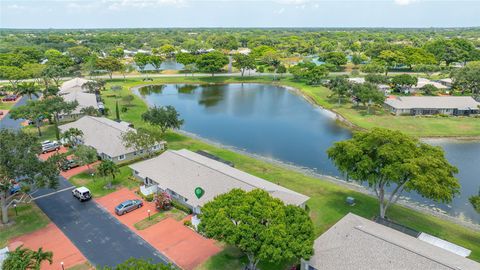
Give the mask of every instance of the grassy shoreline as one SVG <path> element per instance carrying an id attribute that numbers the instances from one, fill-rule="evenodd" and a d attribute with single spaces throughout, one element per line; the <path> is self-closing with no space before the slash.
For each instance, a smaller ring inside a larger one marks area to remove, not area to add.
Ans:
<path id="1" fill-rule="evenodd" d="M 194 151 L 200 149 L 207 150 L 227 160 L 234 162 L 238 168 L 252 174 L 312 197 L 307 204 L 310 209 L 310 214 L 315 226 L 315 232 L 317 236 L 324 232 L 350 211 L 357 214 L 370 219 L 378 213 L 378 204 L 375 198 L 333 183 L 286 169 L 280 166 L 259 160 L 224 149 L 210 145 L 204 142 L 176 133 L 168 133 L 167 139 L 170 149 L 177 149 L 186 148 Z M 388 216 L 397 222 L 428 233 L 472 250 L 471 259 L 480 261 L 480 247 L 476 244 L 480 242 L 480 233 L 445 220 L 400 206 L 395 204 L 390 211 Z M 186 80 L 182 77 L 156 79 L 152 82 L 145 83 L 140 80 L 114 80 L 108 83 L 107 90 L 112 85 L 122 85 L 122 90 L 113 91 L 109 89 L 103 93 L 106 107 L 110 109 L 110 116 L 114 117 L 115 100 L 122 101 L 113 97 L 106 97 L 110 95 L 124 96 L 131 93 L 130 88 L 135 85 L 155 83 L 218 83 L 241 82 L 238 78 L 215 78 L 214 82 L 206 78 L 195 78 Z M 140 114 L 147 109 L 146 103 L 140 97 L 136 96 L 127 112 L 120 113 L 122 120 L 132 122 L 137 127 L 144 125 L 140 120 Z M 354 196 L 358 202 L 354 207 L 347 206 L 344 201 L 347 196 Z M 270 83 L 267 78 L 251 78 L 246 82 Z"/>

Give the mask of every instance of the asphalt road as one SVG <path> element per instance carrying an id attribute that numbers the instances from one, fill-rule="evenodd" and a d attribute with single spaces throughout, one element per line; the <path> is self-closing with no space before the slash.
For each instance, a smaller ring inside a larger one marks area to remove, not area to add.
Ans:
<path id="1" fill-rule="evenodd" d="M 114 266 L 132 257 L 137 258 L 150 259 L 154 262 L 159 263 L 168 263 L 167 259 L 154 248 L 111 215 L 94 201 L 80 202 L 72 196 L 71 190 L 73 187 L 65 178 L 59 177 L 60 184 L 57 190 L 47 189 L 41 189 L 32 193 L 38 206 L 63 232 L 92 264 L 97 267 L 110 266 Z"/>
<path id="2" fill-rule="evenodd" d="M 11 119 L 9 114 L 8 113 L 5 117 L 0 120 L 0 128 L 16 129 L 15 130 L 22 128 L 21 127 L 21 123 L 26 120 L 20 119 L 15 120 Z M 26 97 L 21 97 L 20 99 L 13 107 L 21 106 L 25 104 L 29 99 L 29 98 L 25 96 Z M 35 99 L 35 97 L 32 97 L 32 99 Z"/>

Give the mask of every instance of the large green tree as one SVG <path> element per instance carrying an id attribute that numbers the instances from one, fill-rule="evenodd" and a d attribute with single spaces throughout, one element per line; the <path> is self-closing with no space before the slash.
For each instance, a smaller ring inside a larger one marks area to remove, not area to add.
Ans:
<path id="1" fill-rule="evenodd" d="M 96 65 L 97 69 L 103 70 L 107 71 L 108 74 L 110 79 L 112 79 L 113 73 L 113 72 L 117 72 L 122 70 L 123 66 L 119 59 L 113 57 L 111 56 L 107 56 L 109 57 L 102 58 L 98 58 L 96 62 Z"/>
<path id="2" fill-rule="evenodd" d="M 16 89 L 15 92 L 16 94 L 29 97 L 29 99 L 32 99 L 32 96 L 39 97 L 40 88 L 34 83 L 36 82 L 24 82 L 19 84 L 18 84 Z"/>
<path id="3" fill-rule="evenodd" d="M 10 117 L 15 120 L 20 119 L 24 119 L 28 120 L 35 125 L 37 129 L 39 138 L 42 134 L 41 127 L 43 126 L 43 122 L 49 115 L 46 107 L 45 106 L 44 102 L 37 100 L 30 100 L 24 105 L 12 108 L 10 112 Z"/>
<path id="4" fill-rule="evenodd" d="M 198 56 L 196 64 L 200 71 L 212 74 L 213 77 L 215 73 L 222 71 L 223 67 L 228 64 L 229 61 L 227 56 L 226 56 L 222 53 L 218 51 L 214 51 Z"/>
<path id="5" fill-rule="evenodd" d="M 265 191 L 258 189 L 247 192 L 239 189 L 235 189 L 227 193 L 220 195 L 202 207 L 201 220 L 198 229 L 207 236 L 237 247 L 246 254 L 248 261 L 247 270 L 255 270 L 259 261 L 278 262 L 288 260 L 298 260 L 302 258 L 308 259 L 313 253 L 313 245 L 314 237 L 313 224 L 308 215 L 303 209 L 295 206 L 285 206 L 281 200 L 272 197 Z"/>
<path id="6" fill-rule="evenodd" d="M 470 93 L 473 95 L 480 95 L 480 61 L 477 61 L 469 63 L 464 67 L 457 70 L 452 73 L 453 84 L 455 88 L 459 89 L 463 93 Z"/>
<path id="7" fill-rule="evenodd" d="M 28 202 L 29 195 L 26 192 L 28 191 L 23 189 L 18 193 L 11 195 L 9 191 L 14 186 L 16 179 L 22 179 L 22 184 L 29 189 L 48 186 L 55 189 L 58 183 L 58 176 L 59 172 L 56 164 L 50 160 L 42 161 L 36 156 L 41 153 L 41 147 L 35 136 L 19 131 L 14 131 L 7 129 L 0 129 L 0 206 L 2 214 L 2 222 L 5 224 L 9 222 L 8 213 L 8 209 L 13 203 Z"/>
<path id="8" fill-rule="evenodd" d="M 390 205 L 396 202 L 404 191 L 409 192 L 415 192 L 426 198 L 446 203 L 451 201 L 455 195 L 459 193 L 460 185 L 455 175 L 459 170 L 446 160 L 443 150 L 439 147 L 429 145 L 400 132 L 386 129 L 375 128 L 369 131 L 355 133 L 351 139 L 335 143 L 327 152 L 329 157 L 340 171 L 358 182 L 365 183 L 374 190 L 375 194 L 379 201 L 380 209 L 379 214 L 383 219 Z"/>
<path id="9" fill-rule="evenodd" d="M 184 121 L 185 120 L 181 119 L 179 114 L 173 106 L 169 106 L 159 107 L 155 106 L 148 109 L 148 111 L 142 114 L 142 120 L 146 122 L 151 124 L 151 125 L 159 127 L 163 137 L 163 135 L 167 130 L 172 129 L 176 129 L 180 128 Z"/>
<path id="10" fill-rule="evenodd" d="M 147 156 L 147 157 L 151 156 L 154 151 L 153 147 L 161 142 L 163 137 L 161 133 L 155 130 L 143 128 L 139 128 L 136 130 L 134 130 L 123 133 L 121 137 L 124 145 L 129 148 L 133 148 L 137 152 L 145 151 Z"/>
<path id="11" fill-rule="evenodd" d="M 246 70 L 251 70 L 255 69 L 256 65 L 255 66 L 255 61 L 251 56 L 243 54 L 234 54 L 233 57 L 234 63 L 233 61 L 233 66 L 241 71 L 241 76 L 243 77 Z"/>
<path id="12" fill-rule="evenodd" d="M 366 82 L 361 84 L 352 84 L 352 93 L 355 97 L 357 102 L 361 103 L 367 107 L 367 113 L 369 114 L 372 105 L 382 105 L 385 99 L 384 93 L 380 91 L 376 85 L 371 83 Z"/>

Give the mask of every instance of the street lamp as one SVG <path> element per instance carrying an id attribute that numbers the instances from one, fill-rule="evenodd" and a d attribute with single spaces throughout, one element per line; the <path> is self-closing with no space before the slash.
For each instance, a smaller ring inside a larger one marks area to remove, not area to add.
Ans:
<path id="1" fill-rule="evenodd" d="M 150 214 L 150 209 L 147 210 L 148 214 L 148 218 L 150 221 L 151 217 Z"/>
<path id="2" fill-rule="evenodd" d="M 13 208 L 14 206 L 16 216 L 18 216 L 17 205 L 16 203 L 13 203 Z"/>
<path id="3" fill-rule="evenodd" d="M 62 270 L 65 270 L 64 266 L 64 262 L 63 261 L 59 264 L 61 264 Z"/>

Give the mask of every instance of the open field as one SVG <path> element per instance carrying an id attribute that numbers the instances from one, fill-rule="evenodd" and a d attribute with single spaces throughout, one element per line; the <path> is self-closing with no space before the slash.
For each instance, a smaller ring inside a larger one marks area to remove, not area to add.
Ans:
<path id="1" fill-rule="evenodd" d="M 315 225 L 315 234 L 319 235 L 324 232 L 350 211 L 357 214 L 370 219 L 378 213 L 378 204 L 375 198 L 349 189 L 330 182 L 312 177 L 275 165 L 227 150 L 212 146 L 200 141 L 175 133 L 169 133 L 167 138 L 169 149 L 177 149 L 186 148 L 194 151 L 200 149 L 206 150 L 227 160 L 234 162 L 237 168 L 281 185 L 311 197 L 307 204 L 310 210 L 310 215 Z M 480 262 L 480 233 L 427 214 L 418 212 L 399 206 L 393 206 L 388 212 L 389 217 L 399 223 L 444 239 L 473 250 L 470 258 Z M 134 123 L 136 127 L 144 125 L 140 120 L 141 113 L 147 109 L 146 104 L 136 95 L 132 107 L 125 113 L 121 113 L 121 119 Z M 116 81 L 107 85 L 118 84 L 124 87 L 114 93 L 118 96 L 128 95 L 130 86 L 143 83 L 139 80 L 127 80 L 126 82 Z M 154 83 L 181 83 L 184 77 L 154 80 Z M 238 82 L 242 78 L 222 78 L 212 77 L 213 82 Z M 348 206 L 344 201 L 347 196 L 355 197 L 358 203 L 353 207 Z M 112 98 L 105 98 L 106 105 L 113 113 L 116 99 Z M 248 82 L 269 82 L 270 78 L 248 78 Z M 189 78 L 186 82 L 199 83 L 209 82 L 209 78 L 195 78 L 191 82 Z M 223 260 L 227 254 L 221 253 L 210 260 Z M 112 95 L 113 91 L 109 90 L 104 92 L 102 96 Z M 212 268 L 204 269 L 215 269 L 212 261 Z"/>

